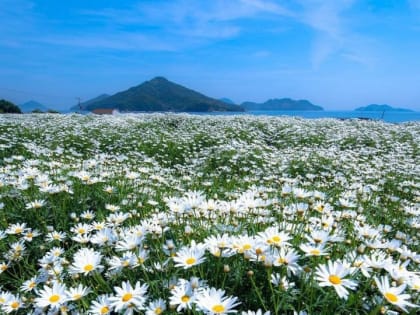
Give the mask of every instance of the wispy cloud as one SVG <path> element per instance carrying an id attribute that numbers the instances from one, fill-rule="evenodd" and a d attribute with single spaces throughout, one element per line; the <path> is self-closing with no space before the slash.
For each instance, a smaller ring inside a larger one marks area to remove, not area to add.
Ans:
<path id="1" fill-rule="evenodd" d="M 408 3 L 411 8 L 416 10 L 420 10 L 420 0 L 408 0 Z"/>
<path id="2" fill-rule="evenodd" d="M 312 44 L 311 61 L 313 69 L 319 69 L 326 60 L 333 56 L 341 56 L 353 62 L 359 63 L 366 66 L 371 66 L 373 57 L 363 56 L 367 49 L 362 49 L 364 43 L 369 41 L 361 35 L 356 33 L 352 24 L 356 22 L 346 17 L 346 14 L 356 2 L 355 0 L 298 0 L 302 10 L 298 20 L 303 23 L 312 28 L 315 33 Z"/>
<path id="3" fill-rule="evenodd" d="M 233 38 L 241 34 L 242 29 L 236 22 L 241 19 L 252 18 L 260 14 L 268 14 L 288 16 L 294 14 L 285 8 L 271 1 L 255 0 L 218 0 L 208 1 L 182 0 L 173 0 L 175 1 L 157 3 L 141 2 L 125 10 L 117 10 L 110 8 L 106 8 L 101 11 L 84 11 L 81 13 L 95 19 L 102 19 L 119 25 L 144 26 L 148 26 L 156 27 L 169 34 L 176 36 L 182 36 L 196 40 L 212 39 L 212 40 Z"/>
<path id="4" fill-rule="evenodd" d="M 106 35 L 98 36 L 98 34 L 89 34 L 81 36 L 61 36 L 53 35 L 35 39 L 32 41 L 39 43 L 48 44 L 58 46 L 70 46 L 83 48 L 120 50 L 141 51 L 172 51 L 177 50 L 171 44 L 163 41 L 156 40 L 140 34 L 115 33 Z"/>

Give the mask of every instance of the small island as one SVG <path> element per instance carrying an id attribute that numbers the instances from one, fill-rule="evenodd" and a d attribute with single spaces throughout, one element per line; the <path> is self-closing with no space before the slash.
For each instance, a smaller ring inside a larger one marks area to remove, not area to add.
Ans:
<path id="1" fill-rule="evenodd" d="M 398 108 L 388 105 L 384 104 L 380 105 L 376 104 L 370 104 L 370 105 L 362 107 L 356 108 L 355 111 L 376 111 L 381 112 L 390 111 L 409 112 L 413 112 L 412 110 L 403 108 Z"/>
<path id="2" fill-rule="evenodd" d="M 313 104 L 307 100 L 295 100 L 288 98 L 283 98 L 279 99 L 270 99 L 263 103 L 247 102 L 242 103 L 241 106 L 247 110 L 274 110 L 295 111 L 322 111 L 323 109 L 322 107 Z"/>

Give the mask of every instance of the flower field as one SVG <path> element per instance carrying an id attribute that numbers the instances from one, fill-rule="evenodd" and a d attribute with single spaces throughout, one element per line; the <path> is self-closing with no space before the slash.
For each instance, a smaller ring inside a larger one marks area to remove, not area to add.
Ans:
<path id="1" fill-rule="evenodd" d="M 390 124 L 374 121 L 322 119 L 317 120 L 277 117 L 228 116 L 199 116 L 170 114 L 101 116 L 57 115 L 0 115 L 0 314 L 229 314 L 381 314 L 418 313 L 420 301 L 420 179 L 420 123 Z"/>

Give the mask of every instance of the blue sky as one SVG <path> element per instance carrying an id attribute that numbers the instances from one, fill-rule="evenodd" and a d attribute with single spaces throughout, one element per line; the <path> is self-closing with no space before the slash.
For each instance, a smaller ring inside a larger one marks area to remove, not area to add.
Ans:
<path id="1" fill-rule="evenodd" d="M 227 97 L 238 103 L 245 101 L 264 101 L 270 98 L 290 97 L 297 99 L 306 99 L 327 109 L 350 109 L 372 103 L 386 104 L 420 110 L 420 0 L 167 0 L 139 0 L 135 1 L 99 0 L 76 0 L 66 1 L 44 0 L 0 0 L 0 98 L 8 99 L 18 104 L 34 99 L 50 106 L 64 108 L 76 104 L 76 96 L 86 100 L 103 93 L 112 94 L 139 84 L 156 76 L 162 76 L 215 98 Z"/>

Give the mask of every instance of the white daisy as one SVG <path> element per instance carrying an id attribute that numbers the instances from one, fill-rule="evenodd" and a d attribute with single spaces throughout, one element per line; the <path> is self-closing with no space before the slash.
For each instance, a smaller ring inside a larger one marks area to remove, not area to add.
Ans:
<path id="1" fill-rule="evenodd" d="M 104 268 L 100 263 L 102 256 L 100 253 L 88 248 L 82 248 L 75 253 L 74 257 L 74 261 L 70 268 L 70 273 L 76 274 L 81 273 L 85 275 L 91 274 L 95 271 L 100 271 Z"/>
<path id="2" fill-rule="evenodd" d="M 200 291 L 200 293 L 197 297 L 196 303 L 197 307 L 201 310 L 206 314 L 225 314 L 238 312 L 233 308 L 241 303 L 236 301 L 238 300 L 237 297 L 231 297 L 225 296 L 225 291 L 220 289 L 212 288 L 207 288 Z"/>
<path id="3" fill-rule="evenodd" d="M 409 302 L 408 299 L 411 297 L 410 294 L 401 294 L 405 289 L 407 285 L 403 284 L 397 287 L 391 287 L 389 284 L 389 277 L 382 276 L 379 280 L 376 276 L 374 279 L 377 286 L 379 290 L 386 300 L 390 303 L 398 307 L 407 312 L 406 307 L 417 307 L 419 306 Z"/>
<path id="4" fill-rule="evenodd" d="M 121 287 L 113 287 L 117 295 L 110 297 L 111 306 L 114 307 L 116 312 L 130 308 L 135 308 L 138 310 L 144 309 L 144 304 L 146 300 L 146 296 L 148 285 L 146 284 L 140 285 L 140 282 L 136 282 L 134 289 L 128 281 L 126 282 L 122 282 Z"/>
<path id="5" fill-rule="evenodd" d="M 53 309 L 58 309 L 67 302 L 69 298 L 67 294 L 65 285 L 59 283 L 55 281 L 52 288 L 47 286 L 40 290 L 36 299 L 35 297 L 35 302 L 36 306 L 42 308 L 50 306 Z"/>
<path id="6" fill-rule="evenodd" d="M 200 264 L 205 261 L 205 257 L 204 256 L 205 252 L 205 248 L 202 246 L 195 245 L 195 243 L 193 243 L 191 247 L 182 247 L 176 254 L 173 258 L 176 267 L 181 267 L 185 269 L 191 268 L 193 266 Z"/>
<path id="7" fill-rule="evenodd" d="M 328 265 L 321 265 L 317 267 L 316 274 L 316 279 L 321 287 L 328 286 L 333 286 L 340 298 L 347 299 L 349 293 L 347 289 L 354 290 L 357 286 L 357 282 L 353 280 L 343 279 L 350 273 L 350 269 L 346 268 L 344 265 L 339 262 L 328 261 Z"/>

